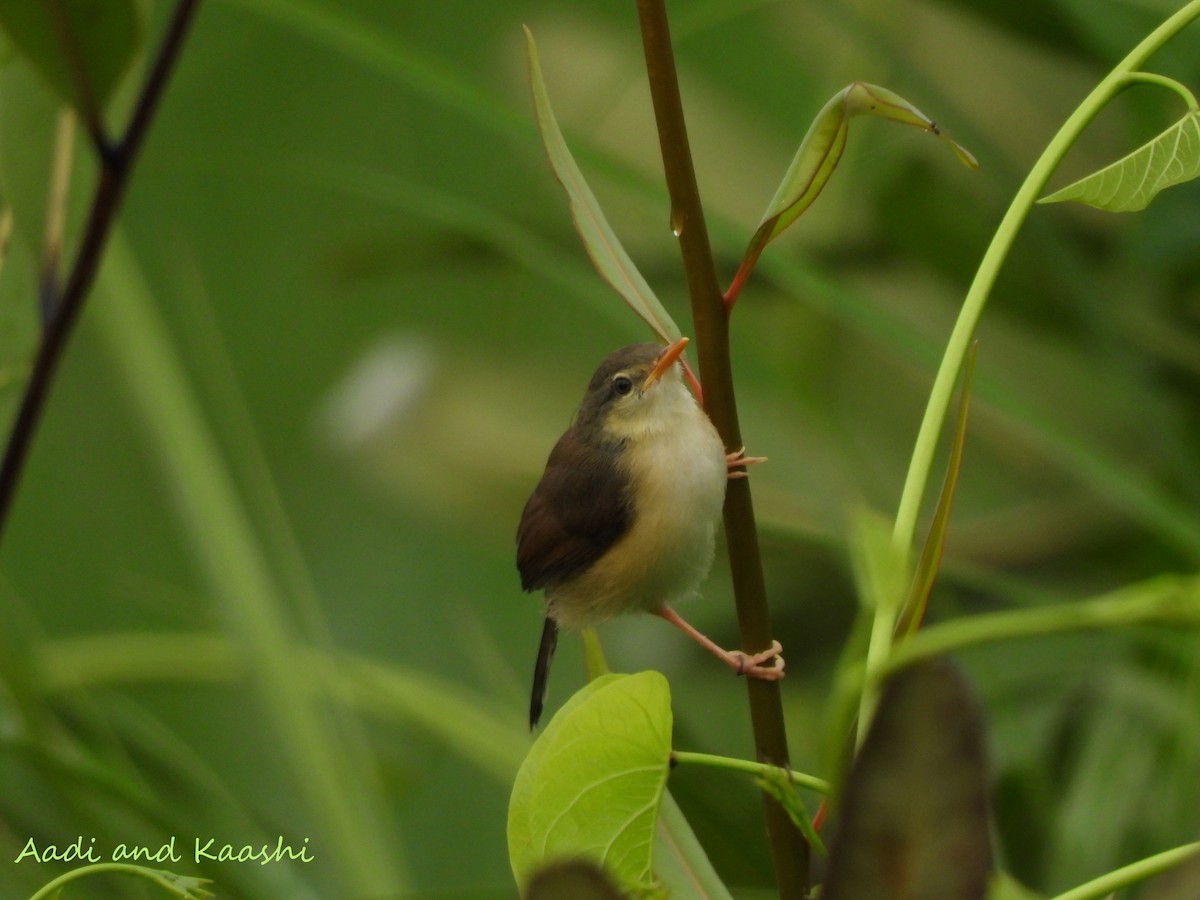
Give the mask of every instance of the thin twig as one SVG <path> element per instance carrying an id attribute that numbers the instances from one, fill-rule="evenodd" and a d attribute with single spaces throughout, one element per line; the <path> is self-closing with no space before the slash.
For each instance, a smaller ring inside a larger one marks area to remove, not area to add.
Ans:
<path id="1" fill-rule="evenodd" d="M 687 136 L 664 0 L 637 0 L 649 82 L 671 204 L 671 225 L 679 240 L 689 290 L 706 409 L 728 449 L 742 446 L 731 372 L 727 310 L 719 289 Z M 743 649 L 752 653 L 771 647 L 772 636 L 749 479 L 739 479 L 729 482 L 724 510 L 724 524 Z M 767 826 L 780 898 L 801 898 L 807 895 L 809 849 L 781 805 L 764 793 Z M 775 682 L 747 679 L 752 724 L 758 760 L 788 768 L 788 751 L 779 685 Z"/>
<path id="2" fill-rule="evenodd" d="M 93 282 L 133 167 L 200 0 L 179 0 L 166 27 L 158 52 L 147 74 L 128 124 L 119 141 L 112 145 L 102 141 L 96 144 L 100 169 L 88 216 L 77 254 L 61 295 L 56 301 L 42 303 L 50 310 L 0 467 L 0 536 L 8 520 L 17 485 L 56 371 L 69 337 L 83 307 Z"/>

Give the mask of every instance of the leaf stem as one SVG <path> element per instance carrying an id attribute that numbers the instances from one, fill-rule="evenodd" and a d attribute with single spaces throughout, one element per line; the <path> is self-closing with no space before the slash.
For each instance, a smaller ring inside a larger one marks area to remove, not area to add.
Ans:
<path id="1" fill-rule="evenodd" d="M 1051 176 L 1069 149 L 1098 112 L 1127 84 L 1129 79 L 1151 56 L 1184 27 L 1200 15 L 1200 0 L 1192 0 L 1148 35 L 1102 80 L 1074 111 L 1049 143 L 1017 192 L 996 231 L 965 298 L 939 367 L 915 444 L 894 525 L 893 539 L 906 553 L 911 547 L 921 504 L 939 436 L 948 411 L 955 383 L 971 344 L 985 304 L 1001 267 L 1024 220 Z"/>
<path id="2" fill-rule="evenodd" d="M 721 295 L 690 151 L 664 0 L 637 0 L 649 84 L 671 206 L 670 221 L 680 245 L 691 304 L 706 409 L 728 449 L 742 448 L 731 370 L 727 309 Z M 724 509 L 725 532 L 742 646 L 750 653 L 771 647 L 772 635 L 749 478 L 729 482 Z M 780 898 L 801 898 L 807 894 L 809 849 L 781 804 L 764 794 L 767 828 Z M 788 752 L 779 685 L 774 682 L 746 679 L 757 759 L 787 768 Z"/>
<path id="3" fill-rule="evenodd" d="M 979 644 L 1072 631 L 1092 630 L 1158 623 L 1200 627 L 1200 578 L 1168 575 L 1130 586 L 1083 602 L 981 614 L 925 627 L 895 647 L 883 665 L 870 675 L 883 678 L 912 663 Z"/>
<path id="4" fill-rule="evenodd" d="M 30 900 L 50 900 L 59 896 L 63 888 L 71 882 L 98 874 L 107 873 L 122 874 L 141 878 L 151 881 L 168 892 L 180 898 L 198 898 L 215 896 L 201 886 L 212 882 L 206 879 L 177 876 L 171 873 L 129 863 L 108 862 L 88 865 L 73 869 L 57 877 L 42 887 L 31 896 Z"/>
<path id="5" fill-rule="evenodd" d="M 1167 871 L 1200 854 L 1200 842 L 1180 846 L 1141 860 L 1105 874 L 1085 884 L 1058 895 L 1051 900 L 1098 900 L 1112 895 L 1115 891 Z"/>
<path id="6" fill-rule="evenodd" d="M 743 759 L 690 751 L 673 751 L 671 755 L 672 762 L 680 764 L 713 767 L 758 777 L 766 777 L 772 772 L 781 773 L 794 784 L 827 796 L 832 792 L 832 785 L 824 779 L 766 763 Z"/>
<path id="7" fill-rule="evenodd" d="M 1185 85 L 1174 79 L 1157 73 L 1139 72 L 1132 72 L 1127 75 L 1125 80 L 1127 84 L 1138 83 L 1144 83 L 1162 87 L 1179 95 L 1192 113 L 1196 112 L 1200 107 L 1194 94 Z"/>
<path id="8" fill-rule="evenodd" d="M 43 299 L 46 321 L 22 398 L 0 465 L 0 536 L 8 520 L 15 492 L 59 362 L 91 288 L 134 165 L 200 0 L 177 0 L 155 59 L 147 74 L 129 122 L 119 142 L 111 146 L 105 141 L 97 142 L 100 170 L 79 248 L 61 296 L 52 300 Z"/>

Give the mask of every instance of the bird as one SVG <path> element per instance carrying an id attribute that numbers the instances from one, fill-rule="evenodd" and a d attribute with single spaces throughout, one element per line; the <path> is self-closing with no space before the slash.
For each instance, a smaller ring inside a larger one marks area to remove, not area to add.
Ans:
<path id="1" fill-rule="evenodd" d="M 729 478 L 745 477 L 747 465 L 763 460 L 745 456 L 745 449 L 728 453 L 713 424 L 684 382 L 680 358 L 689 340 L 683 336 L 667 346 L 646 342 L 623 347 L 606 356 L 592 375 L 573 421 L 551 450 L 543 474 L 523 509 L 516 534 L 516 562 L 524 592 L 544 591 L 545 617 L 534 672 L 529 717 L 531 731 L 537 726 L 545 700 L 550 665 L 560 628 L 575 629 L 597 625 L 631 610 L 652 613 L 673 624 L 742 675 L 778 681 L 784 669 L 779 642 L 757 654 L 725 650 L 687 623 L 674 609 L 674 604 L 695 594 L 711 567 L 716 527 Z"/>

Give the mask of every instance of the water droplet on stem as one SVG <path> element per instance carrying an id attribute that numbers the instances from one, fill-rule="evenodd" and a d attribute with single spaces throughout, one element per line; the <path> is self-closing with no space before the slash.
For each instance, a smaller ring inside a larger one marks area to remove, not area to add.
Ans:
<path id="1" fill-rule="evenodd" d="M 673 235 L 677 238 L 681 237 L 683 233 L 685 224 L 687 217 L 685 213 L 676 210 L 672 210 L 670 221 L 671 228 Z"/>

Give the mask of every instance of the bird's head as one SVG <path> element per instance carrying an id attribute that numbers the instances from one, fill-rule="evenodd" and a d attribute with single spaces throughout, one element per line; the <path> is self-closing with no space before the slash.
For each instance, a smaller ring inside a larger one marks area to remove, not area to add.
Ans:
<path id="1" fill-rule="evenodd" d="M 676 428 L 695 412 L 696 402 L 683 381 L 680 357 L 689 340 L 684 337 L 665 347 L 652 343 L 636 344 L 615 351 L 600 364 L 589 383 L 576 425 L 608 440 L 629 441 L 649 433 Z"/>

